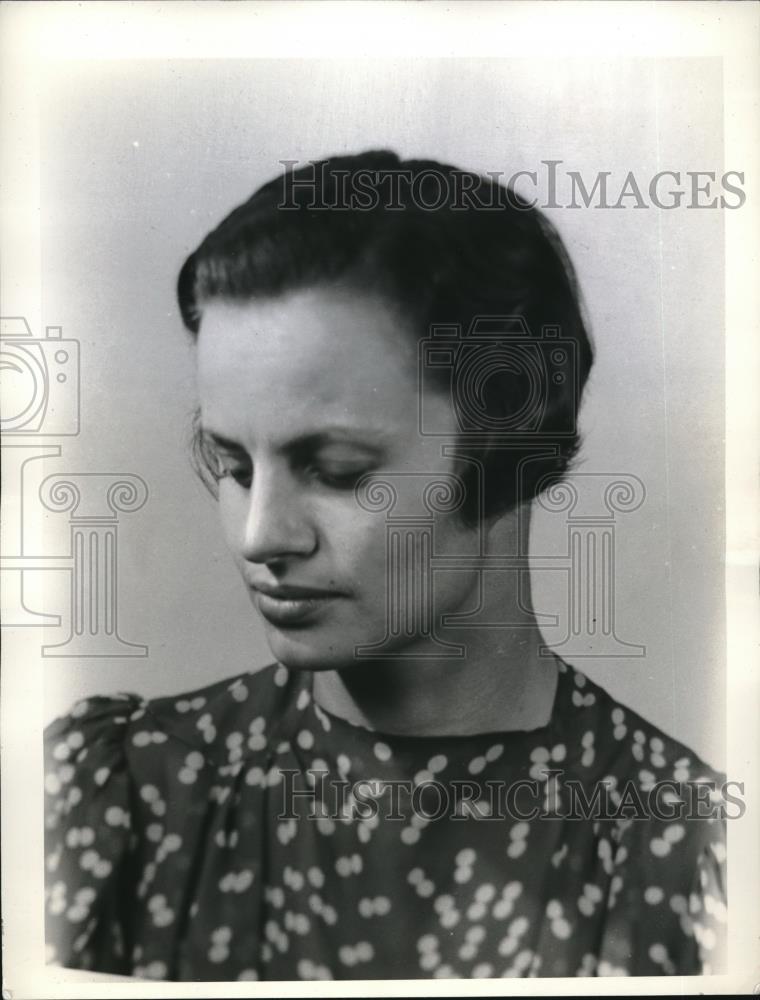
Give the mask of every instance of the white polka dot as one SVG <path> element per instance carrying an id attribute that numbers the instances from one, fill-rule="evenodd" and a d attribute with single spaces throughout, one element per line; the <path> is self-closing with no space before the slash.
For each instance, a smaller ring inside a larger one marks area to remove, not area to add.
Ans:
<path id="1" fill-rule="evenodd" d="M 288 671 L 283 665 L 279 664 L 276 669 L 273 678 L 274 682 L 277 686 L 282 687 L 287 683 L 288 677 Z"/>
<path id="2" fill-rule="evenodd" d="M 481 903 L 488 903 L 493 899 L 496 894 L 496 890 L 493 884 L 489 883 L 484 883 L 478 887 L 475 893 L 475 900 Z"/>
<path id="3" fill-rule="evenodd" d="M 419 962 L 420 968 L 424 971 L 431 971 L 437 967 L 440 963 L 440 955 L 436 952 L 426 952 L 420 956 Z"/>
<path id="4" fill-rule="evenodd" d="M 374 956 L 374 949 L 370 942 L 362 941 L 355 946 L 355 952 L 359 960 L 365 962 L 370 961 Z"/>
<path id="5" fill-rule="evenodd" d="M 419 938 L 417 944 L 417 950 L 422 953 L 437 950 L 439 945 L 437 936 L 430 934 L 426 934 Z"/>
<path id="6" fill-rule="evenodd" d="M 320 889 L 324 883 L 324 875 L 321 869 L 315 866 L 311 866 L 307 872 L 307 877 L 312 886 Z"/>
<path id="7" fill-rule="evenodd" d="M 649 949 L 649 955 L 653 962 L 661 965 L 667 958 L 667 951 L 664 945 L 660 943 L 653 943 Z"/>
<path id="8" fill-rule="evenodd" d="M 377 742 L 374 746 L 374 753 L 378 760 L 385 762 L 391 759 L 392 753 L 390 747 L 383 742 Z"/>
<path id="9" fill-rule="evenodd" d="M 423 869 L 419 867 L 415 867 L 408 872 L 407 878 L 407 882 L 412 885 L 416 885 L 424 879 L 425 875 Z"/>
<path id="10" fill-rule="evenodd" d="M 498 946 L 498 951 L 500 955 L 506 957 L 514 953 L 519 946 L 519 942 L 518 938 L 507 934 L 500 942 Z"/>
<path id="11" fill-rule="evenodd" d="M 685 829 L 682 824 L 675 823 L 667 826 L 663 833 L 663 839 L 671 844 L 679 842 L 685 835 Z"/>
<path id="12" fill-rule="evenodd" d="M 481 773 L 484 769 L 487 762 L 485 757 L 481 756 L 477 756 L 469 762 L 468 769 L 469 773 L 475 775 Z"/>
<path id="13" fill-rule="evenodd" d="M 507 899 L 515 900 L 521 895 L 523 887 L 521 882 L 516 881 L 512 881 L 505 885 L 502 891 L 502 896 Z"/>
<path id="14" fill-rule="evenodd" d="M 572 932 L 570 923 L 563 918 L 555 920 L 551 922 L 551 932 L 557 937 L 564 940 L 569 938 Z"/>
<path id="15" fill-rule="evenodd" d="M 61 783 L 55 773 L 49 773 L 45 779 L 45 788 L 49 795 L 58 795 L 61 790 Z M 95 778 L 97 783 L 97 772 Z"/>
<path id="16" fill-rule="evenodd" d="M 106 878 L 111 873 L 113 866 L 111 862 L 106 859 L 101 859 L 96 862 L 92 868 L 92 871 L 95 877 L 100 878 Z"/>
<path id="17" fill-rule="evenodd" d="M 479 924 L 468 928 L 465 934 L 465 939 L 469 942 L 475 944 L 480 944 L 484 939 L 486 935 L 486 929 L 481 925 Z"/>
<path id="18" fill-rule="evenodd" d="M 495 903 L 492 909 L 492 916 L 496 919 L 505 919 L 513 913 L 514 906 L 511 900 L 502 898 Z"/>
<path id="19" fill-rule="evenodd" d="M 725 845 L 721 840 L 711 844 L 711 849 L 717 861 L 722 864 L 726 859 L 726 849 Z"/>
<path id="20" fill-rule="evenodd" d="M 128 815 L 120 806 L 110 806 L 105 813 L 105 820 L 108 825 L 113 826 L 119 826 L 128 822 Z"/>

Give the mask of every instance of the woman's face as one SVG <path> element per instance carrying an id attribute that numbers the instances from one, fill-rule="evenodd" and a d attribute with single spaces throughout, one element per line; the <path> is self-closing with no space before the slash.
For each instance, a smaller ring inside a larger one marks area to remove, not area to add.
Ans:
<path id="1" fill-rule="evenodd" d="M 402 656 L 421 648 L 417 616 L 405 616 L 403 597 L 387 598 L 386 513 L 366 510 L 353 489 L 362 475 L 390 476 L 399 495 L 392 516 L 426 513 L 421 496 L 425 483 L 452 470 L 452 459 L 441 455 L 441 439 L 419 434 L 416 343 L 391 306 L 377 297 L 333 290 L 313 289 L 255 302 L 212 301 L 205 306 L 197 348 L 198 379 L 203 432 L 217 453 L 224 474 L 219 484 L 219 504 L 226 539 L 255 606 L 262 616 L 271 650 L 278 660 L 291 668 L 342 669 L 358 662 L 355 647 L 382 641 L 388 632 L 388 614 L 398 614 L 388 650 Z M 476 570 L 436 574 L 433 615 L 473 608 L 477 591 Z M 455 513 L 442 513 L 435 520 L 435 553 L 477 553 L 477 530 L 464 527 Z M 454 415 L 444 394 L 425 398 L 426 417 L 456 438 Z M 411 544 L 419 556 L 419 537 Z"/>

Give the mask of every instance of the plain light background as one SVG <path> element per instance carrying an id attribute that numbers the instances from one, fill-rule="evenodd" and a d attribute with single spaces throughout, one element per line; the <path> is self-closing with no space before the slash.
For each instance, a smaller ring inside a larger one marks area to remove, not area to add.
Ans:
<path id="1" fill-rule="evenodd" d="M 149 503 L 120 523 L 119 628 L 123 638 L 149 646 L 147 659 L 45 660 L 46 717 L 53 718 L 83 694 L 131 690 L 150 695 L 184 691 L 271 661 L 263 635 L 222 539 L 214 504 L 189 469 L 187 443 L 194 398 L 193 350 L 178 318 L 174 290 L 178 268 L 210 228 L 280 169 L 278 162 L 389 146 L 404 156 L 426 156 L 475 170 L 542 170 L 541 161 L 556 158 L 591 181 L 599 170 L 613 171 L 612 190 L 631 169 L 644 187 L 657 170 L 723 170 L 720 60 L 421 59 L 98 62 L 66 64 L 48 79 L 41 120 L 43 321 L 80 340 L 82 431 L 44 471 L 132 472 L 149 484 Z M 618 520 L 616 629 L 621 638 L 647 646 L 642 659 L 575 659 L 576 666 L 716 766 L 723 766 L 725 675 L 723 493 L 723 219 L 720 210 L 548 209 L 576 264 L 598 353 L 582 411 L 583 450 L 578 472 L 630 472 L 646 483 L 647 499 L 639 511 Z M 537 516 L 532 549 L 541 554 L 563 551 L 564 527 L 548 516 Z M 548 574 L 536 573 L 533 581 L 536 610 L 554 612 L 559 594 Z M 68 615 L 66 573 L 50 574 L 48 611 Z M 67 515 L 49 515 L 50 536 L 67 546 Z M 46 629 L 46 643 L 66 639 L 64 629 Z"/>

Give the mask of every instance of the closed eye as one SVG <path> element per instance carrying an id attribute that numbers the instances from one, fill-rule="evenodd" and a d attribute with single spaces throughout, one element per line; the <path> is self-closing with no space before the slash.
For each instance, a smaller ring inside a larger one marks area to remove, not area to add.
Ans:
<path id="1" fill-rule="evenodd" d="M 305 485 L 313 484 L 336 491 L 352 491 L 361 477 L 375 470 L 383 464 L 383 449 L 377 446 L 332 439 L 323 433 L 306 435 L 291 442 L 281 453 L 287 458 L 293 475 Z M 250 489 L 254 473 L 254 464 L 246 449 L 234 441 L 203 428 L 198 418 L 194 443 L 197 456 L 207 472 L 216 483 L 227 478 L 245 489 Z"/>
<path id="2" fill-rule="evenodd" d="M 229 478 L 233 479 L 237 484 L 249 490 L 253 477 L 253 471 L 250 463 L 239 464 L 224 464 L 223 462 L 219 479 Z"/>
<path id="3" fill-rule="evenodd" d="M 342 467 L 336 466 L 325 466 L 313 465 L 307 468 L 306 473 L 308 478 L 316 480 L 329 488 L 344 491 L 354 490 L 356 484 L 362 476 L 373 470 L 373 466 L 368 467 L 365 463 L 358 467 L 354 465 Z"/>

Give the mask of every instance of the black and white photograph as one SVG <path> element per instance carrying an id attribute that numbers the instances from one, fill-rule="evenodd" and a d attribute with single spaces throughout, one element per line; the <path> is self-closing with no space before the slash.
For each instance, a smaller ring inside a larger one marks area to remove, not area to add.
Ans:
<path id="1" fill-rule="evenodd" d="M 308 995 L 759 992 L 757 343 L 759 7 L 741 4 L 305 2 L 11 4 L 0 11 L 4 55 L 2 269 L 2 677 L 4 996 L 225 996 Z"/>

